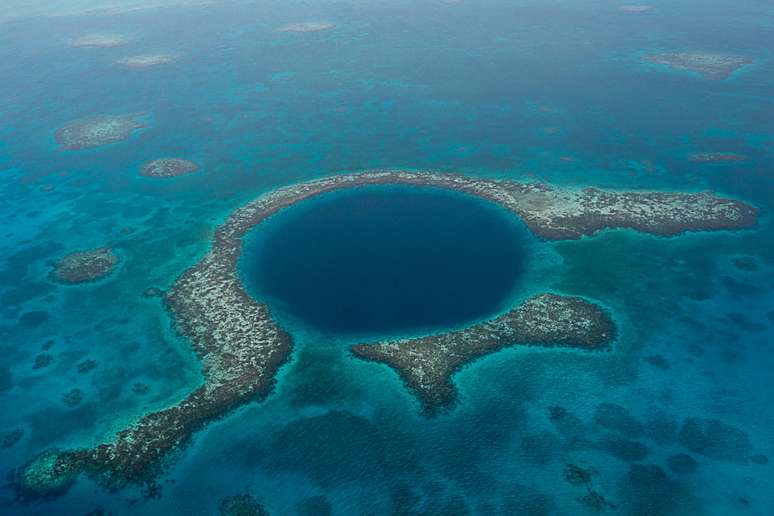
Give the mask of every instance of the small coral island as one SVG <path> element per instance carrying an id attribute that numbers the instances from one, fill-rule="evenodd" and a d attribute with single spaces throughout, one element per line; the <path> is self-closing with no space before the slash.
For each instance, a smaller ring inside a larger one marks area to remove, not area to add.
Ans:
<path id="1" fill-rule="evenodd" d="M 192 161 L 180 158 L 160 158 L 147 163 L 141 168 L 141 175 L 148 177 L 172 177 L 179 176 L 195 172 L 199 169 L 198 165 Z"/>
<path id="2" fill-rule="evenodd" d="M 746 65 L 751 63 L 753 59 L 743 56 L 701 52 L 669 52 L 647 55 L 644 59 L 651 63 L 667 66 L 673 69 L 698 73 L 706 78 L 714 80 L 722 80 L 727 78 L 736 71 Z"/>
<path id="3" fill-rule="evenodd" d="M 65 256 L 55 263 L 51 275 L 56 281 L 67 284 L 76 284 L 94 281 L 102 278 L 110 274 L 119 262 L 118 256 L 108 247 L 102 247 L 96 249 L 74 252 Z"/>
<path id="4" fill-rule="evenodd" d="M 296 23 L 292 23 L 284 26 L 279 29 L 280 32 L 303 33 L 324 31 L 335 28 L 335 24 L 326 22 L 300 22 Z"/>
<path id="5" fill-rule="evenodd" d="M 145 127 L 142 123 L 138 121 L 136 115 L 118 115 L 114 116 L 99 116 L 82 119 L 71 122 L 56 131 L 55 138 L 58 144 L 65 150 L 74 150 L 92 148 L 125 140 L 136 130 Z"/>
<path id="6" fill-rule="evenodd" d="M 128 38 L 124 35 L 118 34 L 95 33 L 93 34 L 88 34 L 73 38 L 69 42 L 69 46 L 75 48 L 110 48 L 124 45 L 128 42 Z"/>
<path id="7" fill-rule="evenodd" d="M 591 235 L 606 228 L 629 228 L 659 235 L 676 235 L 687 231 L 748 228 L 757 222 L 757 209 L 738 200 L 722 198 L 709 193 L 624 192 L 590 188 L 580 189 L 560 188 L 544 184 L 501 181 L 425 171 L 381 170 L 338 175 L 281 188 L 265 194 L 234 212 L 216 231 L 211 249 L 199 262 L 181 275 L 163 297 L 180 333 L 188 337 L 203 366 L 204 384 L 175 405 L 149 413 L 116 434 L 109 442 L 85 449 L 47 451 L 16 472 L 16 488 L 22 500 L 56 495 L 67 489 L 83 472 L 114 489 L 129 483 L 150 482 L 158 472 L 163 458 L 186 442 L 197 429 L 241 405 L 264 398 L 272 391 L 277 371 L 290 357 L 293 341 L 272 316 L 268 306 L 247 294 L 236 271 L 244 236 L 257 225 L 284 208 L 328 192 L 371 185 L 427 186 L 454 190 L 489 200 L 518 215 L 535 235 L 548 240 L 569 240 Z M 455 398 L 451 379 L 454 372 L 476 358 L 513 344 L 572 347 L 580 351 L 595 351 L 609 347 L 615 335 L 614 323 L 605 310 L 592 302 L 575 297 L 539 293 L 494 319 L 457 331 L 417 338 L 356 345 L 351 350 L 354 356 L 392 366 L 429 410 L 447 405 Z"/>
<path id="8" fill-rule="evenodd" d="M 119 65 L 134 69 L 138 69 L 152 67 L 170 63 L 176 60 L 176 56 L 169 54 L 145 54 L 143 55 L 131 56 L 116 60 L 115 63 Z"/>

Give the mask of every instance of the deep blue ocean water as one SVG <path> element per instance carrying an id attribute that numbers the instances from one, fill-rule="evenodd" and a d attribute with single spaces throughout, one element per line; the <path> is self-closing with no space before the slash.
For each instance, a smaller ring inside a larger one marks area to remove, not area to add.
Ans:
<path id="1" fill-rule="evenodd" d="M 438 330 L 472 322 L 508 308 L 527 259 L 529 233 L 518 218 L 493 204 L 476 198 L 435 189 L 396 187 L 368 187 L 346 192 L 328 194 L 285 210 L 257 228 L 247 239 L 241 259 L 241 269 L 244 282 L 257 299 L 267 300 L 276 312 L 284 311 L 301 322 L 333 336 L 377 335 Z"/>
<path id="2" fill-rule="evenodd" d="M 774 465 L 742 460 L 754 453 L 774 459 L 774 390 L 771 386 L 774 332 L 774 101 L 774 7 L 767 1 L 695 0 L 654 1 L 654 13 L 622 14 L 614 1 L 257 1 L 194 6 L 185 4 L 113 15 L 78 13 L 73 1 L 66 16 L 0 17 L 0 197 L 0 431 L 24 430 L 21 441 L 0 452 L 1 469 L 12 470 L 47 448 L 94 444 L 147 411 L 173 403 L 201 383 L 199 364 L 157 300 L 141 297 L 147 286 L 165 287 L 206 252 L 215 227 L 236 207 L 273 188 L 342 171 L 385 166 L 435 169 L 567 185 L 692 191 L 710 189 L 760 206 L 761 222 L 752 230 L 660 238 L 613 230 L 581 241 L 537 244 L 519 282 L 521 295 L 547 290 L 587 296 L 612 310 L 621 334 L 609 353 L 588 355 L 557 350 L 509 349 L 480 360 L 454 376 L 461 401 L 446 414 L 427 420 L 391 370 L 349 357 L 345 340 L 289 324 L 297 343 L 268 400 L 244 407 L 202 430 L 169 463 L 159 499 L 145 499 L 135 488 L 109 494 L 85 478 L 62 498 L 30 505 L 15 502 L 12 485 L 0 489 L 2 514 L 85 514 L 99 507 L 113 514 L 213 514 L 221 497 L 248 491 L 278 514 L 414 514 L 590 514 L 580 498 L 588 493 L 563 477 L 568 462 L 594 470 L 592 488 L 617 506 L 607 514 L 773 515 Z M 86 115 L 145 113 L 148 126 L 123 143 L 85 151 L 58 151 L 52 135 L 63 124 Z M 756 62 L 722 82 L 640 63 L 643 54 L 684 49 L 749 55 Z M 72 249 L 111 245 L 123 263 L 108 280 L 79 288 L 54 284 L 48 278 L 51 263 Z M 140 177 L 142 163 L 168 154 L 200 162 L 202 172 L 170 181 Z M 72 50 L 66 40 L 87 32 L 119 32 L 132 38 L 125 47 Z M 175 64 L 144 70 L 124 70 L 112 61 L 148 51 L 178 53 Z M 711 166 L 686 160 L 692 152 L 739 152 L 750 160 Z M 305 20 L 331 20 L 337 29 L 307 34 L 277 33 L 278 26 Z M 719 434 L 703 440 L 690 433 L 692 417 L 721 423 Z M 668 459 L 686 453 L 698 463 L 694 473 L 676 473 Z M 83 402 L 71 408 L 61 398 L 74 387 L 83 390 Z M 33 370 L 35 356 L 51 354 L 52 365 Z M 98 367 L 79 375 L 77 364 L 93 359 Z M 734 266 L 740 256 L 753 261 L 752 271 Z M 549 408 L 565 408 L 568 416 L 553 421 Z"/>

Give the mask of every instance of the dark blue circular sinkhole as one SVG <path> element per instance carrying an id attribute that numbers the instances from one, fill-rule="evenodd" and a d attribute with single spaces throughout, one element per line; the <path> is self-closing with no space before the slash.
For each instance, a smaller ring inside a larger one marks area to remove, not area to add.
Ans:
<path id="1" fill-rule="evenodd" d="M 507 304 L 524 270 L 530 235 L 519 218 L 495 204 L 476 197 L 442 189 L 410 186 L 368 186 L 320 195 L 283 210 L 255 228 L 246 236 L 240 263 L 240 273 L 248 291 L 275 309 L 319 331 L 339 335 L 403 333 L 458 325 L 498 312 Z"/>

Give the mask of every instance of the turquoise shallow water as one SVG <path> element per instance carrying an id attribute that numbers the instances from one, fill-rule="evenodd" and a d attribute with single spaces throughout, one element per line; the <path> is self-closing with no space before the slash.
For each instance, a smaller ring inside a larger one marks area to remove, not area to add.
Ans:
<path id="1" fill-rule="evenodd" d="M 84 478 L 63 497 L 30 505 L 16 502 L 10 484 L 0 490 L 2 514 L 85 514 L 100 507 L 113 514 L 213 514 L 221 497 L 249 491 L 274 514 L 587 514 L 586 488 L 566 482 L 567 463 L 595 470 L 590 486 L 617 507 L 609 514 L 773 514 L 773 466 L 748 460 L 756 454 L 774 458 L 774 392 L 770 385 L 774 323 L 774 230 L 770 215 L 774 202 L 774 66 L 769 57 L 774 41 L 774 13 L 765 2 L 657 2 L 654 13 L 625 16 L 614 2 L 266 2 L 180 7 L 123 14 L 28 18 L 0 24 L 0 359 L 0 432 L 22 429 L 22 439 L 0 452 L 4 472 L 19 466 L 44 449 L 97 443 L 146 411 L 173 403 L 200 383 L 199 365 L 157 299 L 140 295 L 149 286 L 165 288 L 206 252 L 214 230 L 230 211 L 265 191 L 322 175 L 381 166 L 461 171 L 468 174 L 564 184 L 691 191 L 709 189 L 759 205 L 761 222 L 751 231 L 658 238 L 613 230 L 578 242 L 539 243 L 521 281 L 523 294 L 547 290 L 585 296 L 611 309 L 621 334 L 609 353 L 589 355 L 555 350 L 509 349 L 476 362 L 455 376 L 461 400 L 449 413 L 427 420 L 390 369 L 352 359 L 343 342 L 289 323 L 297 345 L 268 400 L 242 408 L 203 430 L 170 461 L 157 499 L 132 489 L 109 494 Z M 147 126 L 124 142 L 92 150 L 67 152 L 56 149 L 54 131 L 72 119 L 103 114 L 144 113 Z M 640 64 L 642 54 L 685 49 L 749 55 L 757 63 L 723 82 Z M 122 258 L 122 266 L 105 282 L 67 288 L 48 281 L 50 264 L 70 250 L 110 244 Z M 168 181 L 140 177 L 142 163 L 167 154 L 197 160 L 202 172 Z M 119 32 L 131 37 L 126 47 L 71 50 L 66 41 L 85 32 Z M 175 52 L 179 61 L 153 70 L 124 70 L 113 60 L 148 52 Z M 693 152 L 736 152 L 750 156 L 747 162 L 707 165 L 686 160 Z M 336 23 L 336 30 L 305 34 L 277 33 L 285 23 L 320 19 Z M 692 474 L 670 468 L 670 456 L 689 454 L 697 464 Z M 62 398 L 76 387 L 83 400 L 72 408 Z M 32 368 L 41 353 L 52 356 L 49 367 Z M 93 359 L 96 368 L 80 374 L 77 365 Z M 552 419 L 550 407 L 564 407 L 566 416 Z"/>

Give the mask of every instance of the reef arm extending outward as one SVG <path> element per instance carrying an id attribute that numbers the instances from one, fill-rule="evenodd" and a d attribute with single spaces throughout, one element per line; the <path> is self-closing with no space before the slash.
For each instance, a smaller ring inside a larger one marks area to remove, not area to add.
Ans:
<path id="1" fill-rule="evenodd" d="M 426 413 L 431 414 L 453 402 L 457 394 L 450 379 L 455 372 L 476 359 L 512 345 L 553 346 L 571 347 L 589 351 L 606 349 L 615 336 L 615 328 L 612 320 L 602 308 L 580 298 L 541 293 L 528 299 L 516 308 L 494 319 L 457 331 L 415 338 L 377 343 L 356 345 L 351 348 L 352 355 L 365 360 L 384 363 L 396 371 L 410 389 L 418 396 Z"/>
<path id="2" fill-rule="evenodd" d="M 746 228 L 755 224 L 758 210 L 740 201 L 720 198 L 708 193 L 619 192 L 591 189 L 577 190 L 424 171 L 380 170 L 328 177 L 285 187 L 266 194 L 236 210 L 216 231 L 212 248 L 198 263 L 181 275 L 164 298 L 179 331 L 189 339 L 203 366 L 204 384 L 177 404 L 148 414 L 115 435 L 109 442 L 88 449 L 45 452 L 17 471 L 16 484 L 20 498 L 50 497 L 65 491 L 80 473 L 89 473 L 111 486 L 151 480 L 164 457 L 184 443 L 202 425 L 249 401 L 262 399 L 271 391 L 278 368 L 291 356 L 291 338 L 274 320 L 267 306 L 247 295 L 236 273 L 243 235 L 274 213 L 303 200 L 329 191 L 379 184 L 412 185 L 445 188 L 488 199 L 517 214 L 538 237 L 551 240 L 576 239 L 606 228 L 624 227 L 661 235 L 675 235 L 685 231 Z M 512 344 L 561 345 L 589 349 L 604 347 L 614 333 L 612 321 L 599 307 L 581 299 L 545 294 L 533 298 L 496 319 L 461 331 L 405 341 L 355 347 L 352 352 L 363 358 L 385 362 L 396 368 L 428 408 L 442 406 L 454 398 L 450 377 L 454 371 L 472 359 Z"/>
<path id="3" fill-rule="evenodd" d="M 208 422 L 251 400 L 260 400 L 271 391 L 277 370 L 290 357 L 291 339 L 273 320 L 266 306 L 251 299 L 242 289 L 236 277 L 223 270 L 218 260 L 210 255 L 182 276 L 166 296 L 167 305 L 176 318 L 179 330 L 189 338 L 203 366 L 204 384 L 176 405 L 148 414 L 117 434 L 111 442 L 88 449 L 45 452 L 19 472 L 17 482 L 18 493 L 21 498 L 37 498 L 57 495 L 67 489 L 80 473 L 90 474 L 110 487 L 120 487 L 129 482 L 141 483 L 153 478 L 164 456 L 180 446 L 194 432 Z"/>
<path id="4" fill-rule="evenodd" d="M 601 230 L 611 228 L 627 228 L 662 236 L 674 236 L 689 231 L 702 231 L 746 228 L 755 225 L 758 214 L 758 209 L 738 200 L 717 197 L 710 192 L 686 193 L 613 191 L 590 188 L 579 190 L 552 188 L 541 193 L 514 193 L 511 209 L 522 217 L 531 230 L 540 237 L 551 240 L 574 239 L 592 235 Z"/>

